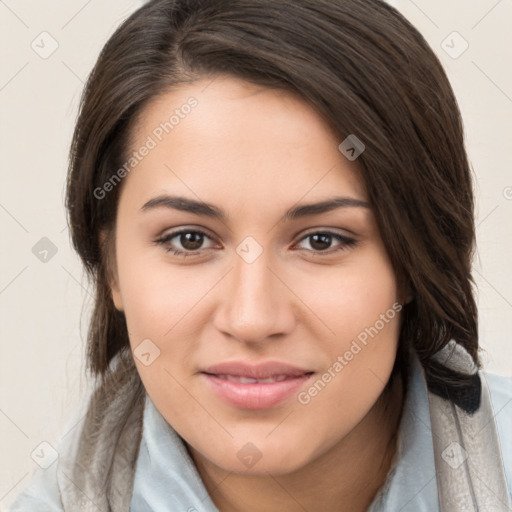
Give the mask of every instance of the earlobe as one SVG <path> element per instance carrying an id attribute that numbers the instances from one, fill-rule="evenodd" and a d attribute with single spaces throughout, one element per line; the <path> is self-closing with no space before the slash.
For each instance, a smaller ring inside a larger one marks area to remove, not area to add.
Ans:
<path id="1" fill-rule="evenodd" d="M 114 242 L 107 232 L 103 231 L 99 235 L 100 241 L 101 253 L 103 255 L 106 281 L 109 288 L 113 303 L 116 309 L 121 312 L 123 311 L 123 304 L 118 281 L 116 261 Z"/>
<path id="2" fill-rule="evenodd" d="M 111 295 L 115 308 L 119 311 L 123 312 L 123 304 L 122 297 L 120 292 L 119 281 L 118 277 L 116 264 L 114 255 L 110 252 L 109 256 L 106 262 L 107 268 L 106 268 L 108 283 L 110 290 Z"/>
<path id="3" fill-rule="evenodd" d="M 411 290 L 408 294 L 404 303 L 404 305 L 407 305 L 411 303 L 415 298 L 415 293 Z"/>
<path id="4" fill-rule="evenodd" d="M 117 283 L 110 285 L 112 299 L 115 307 L 120 312 L 124 311 L 123 309 L 123 305 L 121 295 Z"/>
<path id="5" fill-rule="evenodd" d="M 409 304 L 415 299 L 416 295 L 413 288 L 409 282 L 407 285 L 405 285 L 403 293 L 399 294 L 401 295 L 401 303 L 404 307 L 405 306 Z"/>

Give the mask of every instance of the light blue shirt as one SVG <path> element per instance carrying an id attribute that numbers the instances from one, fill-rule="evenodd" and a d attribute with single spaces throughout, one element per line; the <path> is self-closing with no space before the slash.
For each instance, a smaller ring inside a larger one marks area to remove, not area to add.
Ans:
<path id="1" fill-rule="evenodd" d="M 150 398 L 146 395 L 143 432 L 136 470 L 130 512 L 219 512 L 210 498 L 184 443 L 155 407 Z M 384 485 L 375 498 L 367 512 L 439 512 L 439 507 L 427 392 L 420 364 L 415 362 L 412 369 L 409 390 L 407 394 L 398 435 L 398 449 L 393 466 Z M 489 387 L 499 435 L 509 492 L 512 500 L 512 379 L 491 374 L 484 374 Z M 57 463 L 44 470 L 38 467 L 29 484 L 9 508 L 7 512 L 26 512 L 30 511 L 63 512 L 58 493 L 56 475 Z"/>

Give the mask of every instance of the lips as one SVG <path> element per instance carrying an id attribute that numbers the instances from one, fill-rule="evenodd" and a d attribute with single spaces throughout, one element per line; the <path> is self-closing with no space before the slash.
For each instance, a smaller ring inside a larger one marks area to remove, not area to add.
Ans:
<path id="1" fill-rule="evenodd" d="M 225 378 L 229 380 L 240 378 L 256 381 L 264 381 L 270 379 L 269 382 L 284 380 L 287 378 L 294 378 L 313 373 L 313 371 L 284 363 L 280 362 L 266 362 L 255 365 L 237 361 L 225 362 L 206 368 L 203 372 L 207 374 Z M 237 382 L 247 383 L 251 383 L 250 381 L 246 382 L 237 379 Z"/>
<path id="2" fill-rule="evenodd" d="M 279 362 L 267 362 L 256 365 L 240 362 L 226 362 L 217 365 L 211 366 L 200 372 L 205 382 L 215 394 L 224 402 L 235 408 L 256 410 L 269 409 L 287 401 L 307 383 L 314 373 L 313 371 Z"/>
<path id="3" fill-rule="evenodd" d="M 285 375 L 280 375 L 263 379 L 258 379 L 249 377 L 228 375 L 215 375 L 216 377 L 233 382 L 237 382 L 242 384 L 267 383 L 280 382 L 287 379 L 292 377 Z"/>

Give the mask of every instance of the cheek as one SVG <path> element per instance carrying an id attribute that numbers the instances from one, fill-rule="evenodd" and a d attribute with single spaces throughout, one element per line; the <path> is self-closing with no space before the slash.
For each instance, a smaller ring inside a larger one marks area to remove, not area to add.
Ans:
<path id="1" fill-rule="evenodd" d="M 346 341 L 355 337 L 366 329 L 374 325 L 388 310 L 392 309 L 390 314 L 395 317 L 393 307 L 398 298 L 395 278 L 393 270 L 387 260 L 380 254 L 370 253 L 353 264 L 338 268 L 315 277 L 313 287 L 309 282 L 308 300 L 312 310 L 316 312 L 331 332 L 330 337 L 334 340 L 339 340 L 341 349 Z M 304 291 L 308 288 L 308 283 L 304 283 Z"/>
<path id="2" fill-rule="evenodd" d="M 199 271 L 192 266 L 177 267 L 166 262 L 164 252 L 144 249 L 128 243 L 124 244 L 122 235 L 120 236 L 117 262 L 121 296 L 124 310 L 131 338 L 152 337 L 163 340 L 168 333 L 175 330 L 180 323 L 194 308 L 212 285 L 213 278 L 208 280 L 208 272 Z"/>
<path id="3" fill-rule="evenodd" d="M 317 312 L 332 333 L 323 337 L 322 349 L 329 354 L 329 366 L 324 369 L 325 379 L 329 383 L 324 387 L 320 382 L 305 398 L 312 397 L 316 403 L 315 407 L 330 406 L 332 414 L 337 414 L 341 418 L 360 417 L 375 401 L 381 392 L 390 375 L 395 359 L 400 327 L 400 314 L 401 306 L 397 301 L 396 281 L 392 267 L 380 251 L 369 252 L 355 264 L 322 279 L 322 294 L 317 287 L 318 292 L 312 295 L 312 309 Z"/>
<path id="4" fill-rule="evenodd" d="M 201 311 L 198 303 L 208 290 L 208 276 L 197 271 L 192 266 L 180 268 L 170 265 L 165 260 L 165 254 L 159 255 L 158 261 L 151 261 L 153 251 L 124 245 L 124 252 L 118 251 L 118 271 L 122 301 L 128 329 L 130 343 L 138 371 L 143 383 L 160 410 L 166 410 L 172 414 L 166 419 L 175 421 L 175 414 L 194 416 L 194 403 L 179 383 L 184 380 L 183 369 L 188 368 L 190 359 L 198 347 L 198 337 L 194 332 L 201 327 L 198 315 Z M 144 360 L 145 353 L 150 355 Z"/>

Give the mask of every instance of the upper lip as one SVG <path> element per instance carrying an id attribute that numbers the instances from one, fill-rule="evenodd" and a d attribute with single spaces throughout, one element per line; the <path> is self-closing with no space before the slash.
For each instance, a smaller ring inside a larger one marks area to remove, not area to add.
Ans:
<path id="1" fill-rule="evenodd" d="M 285 363 L 272 361 L 255 364 L 251 364 L 239 361 L 228 361 L 210 366 L 201 372 L 216 375 L 226 375 L 259 379 L 266 379 L 280 376 L 297 377 L 307 374 L 314 373 L 313 371 L 290 365 Z"/>

